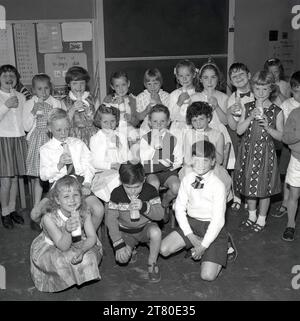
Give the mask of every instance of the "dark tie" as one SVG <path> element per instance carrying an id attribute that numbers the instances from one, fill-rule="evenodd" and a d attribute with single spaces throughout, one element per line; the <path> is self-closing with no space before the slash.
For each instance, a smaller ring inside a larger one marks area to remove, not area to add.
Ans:
<path id="1" fill-rule="evenodd" d="M 196 176 L 195 179 L 195 181 L 191 184 L 194 189 L 202 189 L 204 185 L 203 182 L 202 184 L 203 178 L 200 176 Z"/>
<path id="2" fill-rule="evenodd" d="M 75 171 L 73 163 L 69 164 L 66 164 L 67 171 L 67 175 L 74 175 L 75 173 Z M 64 146 L 67 144 L 65 143 L 61 143 L 61 145 L 64 149 Z"/>
<path id="3" fill-rule="evenodd" d="M 242 98 L 246 96 L 250 97 L 251 96 L 251 92 L 250 91 L 246 93 L 241 93 L 239 94 L 240 98 Z"/>

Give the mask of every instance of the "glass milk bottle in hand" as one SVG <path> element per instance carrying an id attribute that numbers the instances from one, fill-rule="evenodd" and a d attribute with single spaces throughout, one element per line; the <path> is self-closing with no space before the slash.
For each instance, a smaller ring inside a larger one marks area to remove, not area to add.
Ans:
<path id="1" fill-rule="evenodd" d="M 79 225 L 75 230 L 71 232 L 72 238 L 72 242 L 75 243 L 81 241 L 82 230 L 81 229 L 81 225 L 79 211 L 75 210 L 71 212 L 71 217 L 77 219 Z"/>
<path id="2" fill-rule="evenodd" d="M 134 222 L 139 220 L 140 218 L 140 211 L 136 209 L 131 209 L 130 212 L 130 217 L 131 221 L 133 221 Z M 137 199 L 137 195 L 134 195 L 130 196 L 131 201 L 133 201 Z"/>
<path id="3" fill-rule="evenodd" d="M 258 114 L 255 118 L 257 120 L 262 120 L 263 118 L 263 102 L 260 100 L 256 100 L 256 108 L 259 112 L 259 116 Z"/>
<path id="4" fill-rule="evenodd" d="M 242 113 L 241 98 L 236 94 L 238 93 L 235 93 L 235 97 L 234 112 L 233 116 L 240 117 Z"/>
<path id="5" fill-rule="evenodd" d="M 82 100 L 82 96 L 80 92 L 78 92 L 77 95 L 77 100 L 82 103 L 82 106 L 79 110 L 78 108 L 78 112 L 83 112 L 84 110 L 84 105 Z"/>

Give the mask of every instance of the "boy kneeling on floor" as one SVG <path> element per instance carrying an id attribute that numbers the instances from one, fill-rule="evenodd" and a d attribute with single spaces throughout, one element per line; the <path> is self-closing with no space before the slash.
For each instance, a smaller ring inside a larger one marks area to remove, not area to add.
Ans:
<path id="1" fill-rule="evenodd" d="M 136 254 L 135 247 L 141 243 L 149 243 L 148 272 L 150 282 L 159 282 L 161 277 L 157 262 L 161 241 L 161 231 L 156 222 L 162 220 L 164 213 L 157 190 L 151 185 L 145 182 L 145 176 L 144 169 L 141 163 L 131 163 L 129 162 L 120 166 L 119 172 L 122 185 L 114 189 L 111 194 L 111 198 L 108 206 L 108 210 L 105 216 L 106 224 L 108 228 L 115 252 L 115 258 L 117 262 L 124 264 L 131 260 L 132 264 L 136 259 Z"/>
<path id="2" fill-rule="evenodd" d="M 164 256 L 168 256 L 184 248 L 191 249 L 193 260 L 201 260 L 201 279 L 208 281 L 215 281 L 222 268 L 226 266 L 227 258 L 228 234 L 224 227 L 225 220 L 226 200 L 226 192 L 225 187 L 221 180 L 213 173 L 213 168 L 215 164 L 215 149 L 214 145 L 207 141 L 198 141 L 192 145 L 192 165 L 193 171 L 185 176 L 182 181 L 175 204 L 175 214 L 179 227 L 162 240 L 160 253 Z"/>

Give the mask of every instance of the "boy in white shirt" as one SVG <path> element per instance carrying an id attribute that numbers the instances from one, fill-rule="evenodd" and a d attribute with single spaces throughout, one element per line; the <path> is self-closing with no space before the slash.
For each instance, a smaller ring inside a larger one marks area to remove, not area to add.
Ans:
<path id="1" fill-rule="evenodd" d="M 101 223 L 104 213 L 104 208 L 102 204 L 95 196 L 91 195 L 91 183 L 94 176 L 94 170 L 90 163 L 91 154 L 85 143 L 79 139 L 74 137 L 69 137 L 70 123 L 66 111 L 55 107 L 51 112 L 48 119 L 48 129 L 53 135 L 52 139 L 40 148 L 40 176 L 43 181 L 49 181 L 50 184 L 55 183 L 57 180 L 66 175 L 74 175 L 81 184 L 82 182 L 82 192 L 86 197 L 86 201 L 91 211 L 93 224 L 96 231 Z M 45 207 L 48 199 L 44 199 L 37 207 L 32 210 L 31 217 L 33 221 L 38 221 L 41 212 Z"/>
<path id="2" fill-rule="evenodd" d="M 208 281 L 212 281 L 216 279 L 222 268 L 226 266 L 227 258 L 228 234 L 224 227 L 226 206 L 226 192 L 224 184 L 215 175 L 212 170 L 215 163 L 215 149 L 214 145 L 207 141 L 200 141 L 193 144 L 192 149 L 192 153 L 193 171 L 184 177 L 181 183 L 175 205 L 175 214 L 179 227 L 162 240 L 160 253 L 164 256 L 168 256 L 184 248 L 188 249 L 192 249 L 192 256 L 194 260 L 198 260 L 202 259 L 201 268 L 201 279 Z"/>

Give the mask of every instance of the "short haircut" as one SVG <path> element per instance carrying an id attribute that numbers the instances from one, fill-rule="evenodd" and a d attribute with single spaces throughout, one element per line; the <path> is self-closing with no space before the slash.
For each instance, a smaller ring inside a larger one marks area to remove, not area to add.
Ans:
<path id="1" fill-rule="evenodd" d="M 60 108 L 53 108 L 49 114 L 48 116 L 47 123 L 49 127 L 54 121 L 61 119 L 67 119 L 69 123 L 69 120 L 68 115 L 66 111 Z"/>
<path id="2" fill-rule="evenodd" d="M 70 68 L 67 71 L 65 78 L 66 83 L 68 86 L 71 82 L 72 81 L 79 81 L 83 80 L 86 81 L 86 85 L 90 80 L 90 76 L 87 70 L 82 67 L 78 66 L 74 66 Z"/>
<path id="3" fill-rule="evenodd" d="M 51 89 L 52 87 L 51 78 L 46 74 L 43 73 L 35 75 L 32 79 L 32 85 L 33 89 L 35 86 L 35 82 L 38 81 L 44 82 L 48 82 L 48 83 Z"/>
<path id="4" fill-rule="evenodd" d="M 275 81 L 274 77 L 272 73 L 266 70 L 261 70 L 263 71 L 259 71 L 254 74 L 251 80 L 251 84 L 254 85 L 254 84 L 259 85 L 266 85 L 270 84 L 271 85 L 275 83 Z"/>
<path id="5" fill-rule="evenodd" d="M 159 81 L 162 86 L 163 82 L 163 78 L 161 73 L 158 68 L 154 68 L 152 69 L 148 69 L 145 71 L 144 78 L 144 83 L 146 83 L 150 78 L 154 78 Z"/>
<path id="6" fill-rule="evenodd" d="M 300 71 L 297 71 L 293 73 L 290 79 L 290 85 L 292 89 L 300 86 Z"/>
<path id="7" fill-rule="evenodd" d="M 158 105 L 153 106 L 150 111 L 149 114 L 149 119 L 151 119 L 152 114 L 156 112 L 158 113 L 160 112 L 165 113 L 165 116 L 166 114 L 168 121 L 170 118 L 170 113 L 169 109 L 165 106 L 161 104 L 156 104 Z"/>
<path id="8" fill-rule="evenodd" d="M 275 58 L 271 58 L 266 61 L 264 65 L 264 70 L 269 70 L 269 67 L 276 66 L 279 68 L 279 78 L 280 80 L 284 80 L 285 76 L 284 75 L 284 69 L 282 64 L 280 60 L 281 59 Z"/>
<path id="9" fill-rule="evenodd" d="M 216 157 L 216 152 L 215 147 L 211 142 L 204 140 L 203 141 L 199 141 L 193 144 L 192 147 L 192 156 L 198 156 L 201 154 L 203 155 L 204 153 L 204 158 L 215 159 Z"/>
<path id="10" fill-rule="evenodd" d="M 237 63 L 233 63 L 230 67 L 228 73 L 230 78 L 233 72 L 236 72 L 240 70 L 244 71 L 248 74 L 249 73 L 249 69 L 248 68 L 244 63 L 236 62 Z"/>
<path id="11" fill-rule="evenodd" d="M 13 72 L 16 76 L 17 80 L 17 84 L 19 83 L 20 79 L 20 75 L 17 69 L 13 66 L 9 64 L 5 65 L 2 65 L 0 68 L 0 77 L 2 73 L 11 72 Z"/>
<path id="12" fill-rule="evenodd" d="M 126 82 L 130 81 L 129 80 L 128 74 L 126 72 L 122 71 L 118 71 L 116 72 L 115 72 L 111 75 L 110 80 L 110 85 L 113 86 L 113 81 L 114 79 L 125 78 Z"/>
<path id="13" fill-rule="evenodd" d="M 136 163 L 128 161 L 129 162 L 121 164 L 119 170 L 120 180 L 122 184 L 126 184 L 131 185 L 144 182 L 145 177 L 145 173 L 143 165 L 140 162 Z"/>
<path id="14" fill-rule="evenodd" d="M 192 123 L 192 118 L 197 117 L 201 115 L 204 115 L 211 120 L 212 118 L 212 111 L 213 113 L 211 106 L 206 102 L 201 102 L 203 101 L 199 102 L 194 102 L 187 108 L 186 119 L 186 123 L 189 125 L 193 124 Z"/>
<path id="15" fill-rule="evenodd" d="M 97 110 L 94 116 L 94 124 L 96 127 L 101 129 L 101 115 L 104 114 L 110 114 L 116 117 L 116 127 L 118 127 L 120 118 L 120 110 L 112 106 L 109 106 L 105 104 L 101 104 Z"/>

